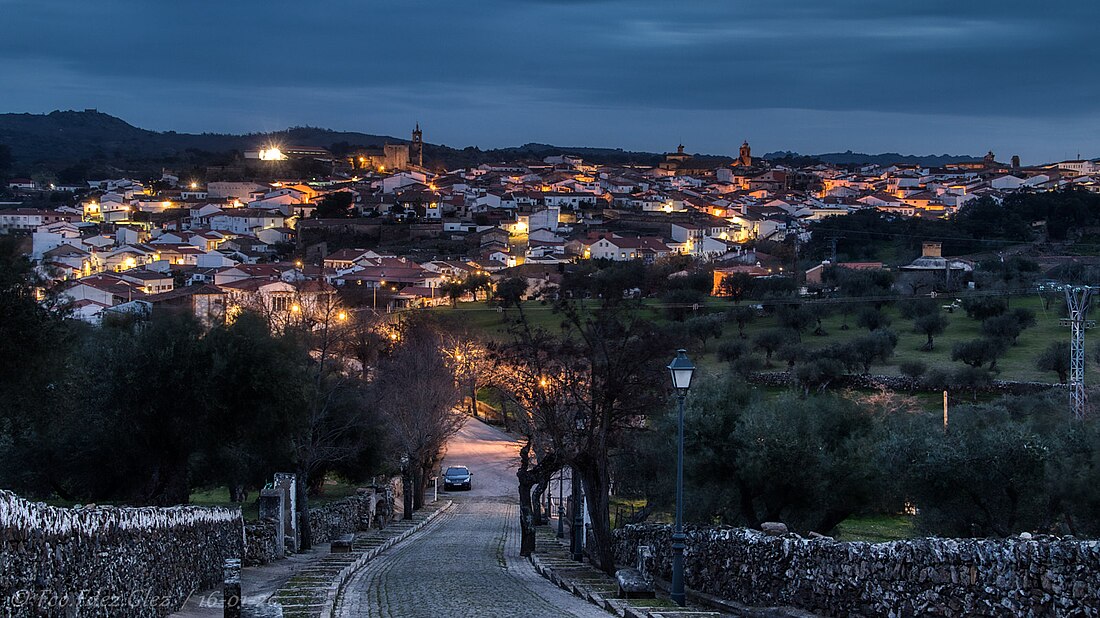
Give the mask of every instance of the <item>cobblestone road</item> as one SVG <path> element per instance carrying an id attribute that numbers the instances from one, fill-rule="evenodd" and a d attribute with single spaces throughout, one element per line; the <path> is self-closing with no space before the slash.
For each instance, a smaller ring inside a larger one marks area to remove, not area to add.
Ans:
<path id="1" fill-rule="evenodd" d="M 472 421 L 450 445 L 446 463 L 468 465 L 474 473 L 474 490 L 466 494 L 450 494 L 456 505 L 415 537 L 389 550 L 356 574 L 345 588 L 337 614 L 346 617 L 496 617 L 605 617 L 611 615 L 554 586 L 538 575 L 527 561 L 519 557 L 518 507 L 514 496 L 515 488 L 513 462 L 516 448 L 502 433 Z"/>

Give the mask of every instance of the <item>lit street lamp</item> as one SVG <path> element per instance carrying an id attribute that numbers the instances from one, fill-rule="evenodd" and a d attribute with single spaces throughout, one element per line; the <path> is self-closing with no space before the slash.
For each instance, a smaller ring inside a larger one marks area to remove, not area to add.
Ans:
<path id="1" fill-rule="evenodd" d="M 377 311 L 377 293 L 379 285 L 385 285 L 385 281 L 384 279 L 385 275 L 382 271 L 380 281 L 374 283 L 373 288 L 373 296 L 372 307 L 374 311 Z"/>
<path id="2" fill-rule="evenodd" d="M 677 392 L 678 404 L 678 445 L 675 526 L 672 538 L 672 577 L 670 591 L 670 600 L 684 607 L 686 600 L 684 578 L 684 555 L 686 536 L 683 531 L 683 471 L 684 449 L 684 404 L 695 367 L 687 356 L 685 349 L 679 349 L 675 358 L 668 366 L 673 385 Z"/>

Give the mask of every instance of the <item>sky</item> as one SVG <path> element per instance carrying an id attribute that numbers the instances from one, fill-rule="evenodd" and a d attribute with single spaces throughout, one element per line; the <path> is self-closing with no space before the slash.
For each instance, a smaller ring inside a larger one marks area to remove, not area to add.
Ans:
<path id="1" fill-rule="evenodd" d="M 992 149 L 1003 162 L 1018 153 L 1026 164 L 1100 154 L 1100 2 L 1042 3 L 1032 1 L 756 0 L 317 0 L 311 3 L 276 0 L 0 0 L 0 113 L 95 108 L 150 130 L 244 133 L 305 125 L 406 137 L 418 121 L 430 143 L 489 148 L 534 142 L 668 152 L 681 142 L 692 153 L 730 154 L 747 138 L 756 154 L 780 150 L 814 153 L 841 151 L 981 155 Z"/>

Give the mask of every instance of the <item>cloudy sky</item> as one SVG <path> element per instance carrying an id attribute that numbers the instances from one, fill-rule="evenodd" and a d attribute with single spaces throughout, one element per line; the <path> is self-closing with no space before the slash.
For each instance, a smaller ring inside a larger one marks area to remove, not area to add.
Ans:
<path id="1" fill-rule="evenodd" d="M 317 0 L 308 3 L 277 0 L 0 0 L 0 111 L 35 112 L 94 107 L 147 129 L 187 131 L 252 132 L 307 125 L 402 136 L 419 120 L 427 141 L 455 146 L 504 146 L 533 142 L 667 151 L 682 141 L 690 152 L 731 153 L 746 138 L 758 153 L 776 150 L 981 154 L 992 148 L 1002 161 L 1019 153 L 1026 164 L 1077 156 L 1100 156 L 1100 2 L 1042 3 L 1032 1 L 754 0 Z"/>

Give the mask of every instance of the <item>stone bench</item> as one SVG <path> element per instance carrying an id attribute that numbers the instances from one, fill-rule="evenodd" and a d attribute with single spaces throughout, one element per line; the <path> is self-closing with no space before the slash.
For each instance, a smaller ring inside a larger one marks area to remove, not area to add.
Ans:
<path id="1" fill-rule="evenodd" d="M 332 540 L 330 546 L 330 553 L 351 553 L 355 535 L 353 534 L 346 534 Z"/>
<path id="2" fill-rule="evenodd" d="M 653 585 L 638 569 L 632 568 L 625 568 L 617 571 L 615 575 L 619 591 L 619 597 L 628 599 L 647 598 L 655 598 L 655 593 Z"/>

